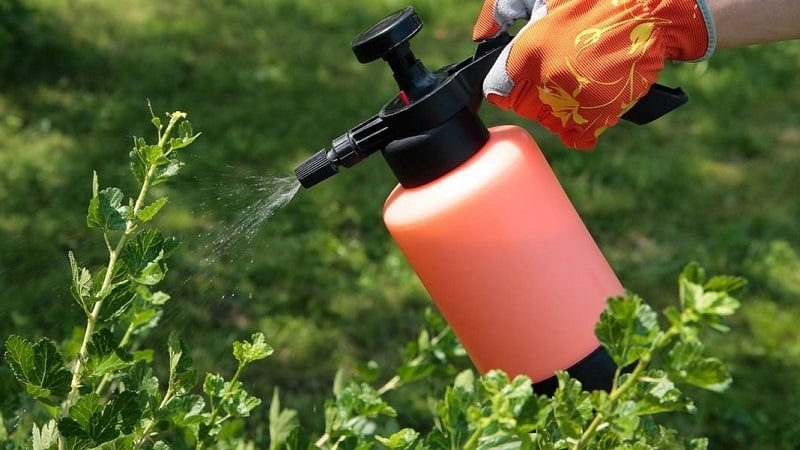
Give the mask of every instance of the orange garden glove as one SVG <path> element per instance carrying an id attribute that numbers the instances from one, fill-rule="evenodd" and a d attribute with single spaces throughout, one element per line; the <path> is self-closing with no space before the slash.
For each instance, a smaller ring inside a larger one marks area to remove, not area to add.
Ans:
<path id="1" fill-rule="evenodd" d="M 529 19 L 527 23 L 501 54 L 484 81 L 484 93 L 489 101 L 529 119 L 537 120 L 550 130 L 560 135 L 566 146 L 591 150 L 602 131 L 617 123 L 621 115 L 646 94 L 667 60 L 691 61 L 705 59 L 713 52 L 715 41 L 713 22 L 704 0 L 486 0 L 474 28 L 473 39 L 477 41 L 494 37 L 519 19 Z"/>

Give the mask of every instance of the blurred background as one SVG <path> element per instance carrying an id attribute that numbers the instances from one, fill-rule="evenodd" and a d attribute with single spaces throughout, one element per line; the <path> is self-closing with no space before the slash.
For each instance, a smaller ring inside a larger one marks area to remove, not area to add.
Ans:
<path id="1" fill-rule="evenodd" d="M 395 182 L 379 155 L 311 190 L 304 191 L 260 228 L 236 228 L 247 208 L 266 194 L 257 188 L 266 180 L 290 176 L 298 163 L 350 127 L 376 112 L 396 91 L 390 72 L 381 64 L 359 65 L 348 46 L 352 37 L 388 13 L 412 3 L 426 23 L 412 47 L 429 69 L 460 60 L 473 52 L 470 28 L 482 2 L 449 0 L 325 0 L 173 0 L 169 2 L 118 0 L 0 0 L 0 338 L 16 333 L 35 339 L 46 335 L 61 341 L 81 331 L 84 316 L 69 294 L 69 249 L 86 266 L 100 265 L 106 256 L 102 238 L 84 225 L 93 169 L 104 186 L 117 186 L 134 195 L 127 159 L 135 135 L 155 139 L 146 103 L 150 100 L 156 113 L 184 110 L 201 136 L 183 157 L 187 165 L 177 180 L 155 188 L 170 199 L 156 226 L 181 241 L 162 289 L 173 295 L 161 327 L 149 339 L 161 346 L 169 330 L 177 330 L 187 342 L 201 371 L 232 373 L 231 342 L 262 330 L 277 353 L 245 374 L 248 389 L 266 401 L 279 386 L 284 406 L 299 409 L 305 427 L 322 429 L 322 406 L 337 370 L 373 360 L 388 373 L 401 356 L 403 344 L 417 334 L 430 301 L 382 226 L 381 204 Z M 710 436 L 713 448 L 796 448 L 800 439 L 800 141 L 800 41 L 718 52 L 708 63 L 667 65 L 660 82 L 684 87 L 691 100 L 687 106 L 644 128 L 624 123 L 606 133 L 594 153 L 567 150 L 547 131 L 487 105 L 481 113 L 487 124 L 517 123 L 527 128 L 536 138 L 585 221 L 624 284 L 659 309 L 677 302 L 676 277 L 685 264 L 695 259 L 711 273 L 745 276 L 750 282 L 728 336 L 710 336 L 710 353 L 730 363 L 735 382 L 725 394 L 697 393 L 698 414 L 664 418 L 688 434 Z M 405 398 L 408 410 L 398 420 L 426 427 L 423 400 Z M 255 422 L 264 425 L 267 404 L 259 408 Z"/>

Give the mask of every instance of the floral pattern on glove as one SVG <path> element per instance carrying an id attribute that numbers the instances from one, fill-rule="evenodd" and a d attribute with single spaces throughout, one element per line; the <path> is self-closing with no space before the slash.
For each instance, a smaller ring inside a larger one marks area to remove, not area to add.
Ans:
<path id="1" fill-rule="evenodd" d="M 592 148 L 603 131 L 617 123 L 620 117 L 645 95 L 668 59 L 693 60 L 707 53 L 711 40 L 707 27 L 708 23 L 696 0 L 550 0 L 540 8 L 545 14 L 524 26 L 497 64 L 487 76 L 484 87 L 488 99 L 499 106 L 512 108 L 521 116 L 540 121 L 543 126 L 560 135 L 568 146 L 584 149 Z M 476 36 L 481 37 L 480 30 L 490 29 L 483 21 L 504 4 L 504 0 L 485 3 L 476 30 Z"/>

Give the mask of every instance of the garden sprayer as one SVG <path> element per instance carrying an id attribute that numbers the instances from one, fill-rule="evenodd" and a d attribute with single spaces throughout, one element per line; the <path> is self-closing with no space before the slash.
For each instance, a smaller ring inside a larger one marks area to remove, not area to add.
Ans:
<path id="1" fill-rule="evenodd" d="M 294 173 L 303 187 L 309 188 L 380 150 L 399 183 L 386 200 L 383 216 L 386 227 L 479 370 L 502 369 L 510 375 L 529 375 L 539 393 L 552 392 L 555 386 L 554 371 L 567 370 L 588 389 L 608 388 L 616 368 L 595 337 L 594 328 L 607 298 L 623 294 L 623 289 L 529 133 L 518 126 L 485 127 L 478 115 L 483 79 L 511 38 L 507 33 L 478 44 L 474 55 L 458 63 L 430 72 L 411 51 L 409 41 L 423 27 L 420 18 L 410 6 L 385 18 L 354 38 L 351 49 L 362 64 L 383 58 L 392 70 L 400 91 L 378 113 L 350 129 L 298 166 Z M 642 125 L 685 103 L 683 91 L 656 85 L 623 118 Z"/>

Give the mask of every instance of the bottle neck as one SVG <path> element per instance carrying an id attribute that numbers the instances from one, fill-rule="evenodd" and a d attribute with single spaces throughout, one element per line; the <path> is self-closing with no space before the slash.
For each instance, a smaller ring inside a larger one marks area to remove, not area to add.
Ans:
<path id="1" fill-rule="evenodd" d="M 458 167 L 479 151 L 489 139 L 489 131 L 477 114 L 468 108 L 463 108 L 448 120 L 434 127 L 404 138 L 393 141 L 386 146 L 382 152 L 385 159 L 401 185 L 406 188 L 417 187 L 438 179 Z"/>

